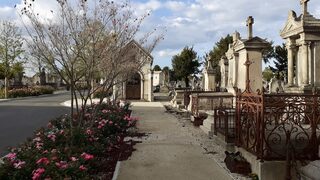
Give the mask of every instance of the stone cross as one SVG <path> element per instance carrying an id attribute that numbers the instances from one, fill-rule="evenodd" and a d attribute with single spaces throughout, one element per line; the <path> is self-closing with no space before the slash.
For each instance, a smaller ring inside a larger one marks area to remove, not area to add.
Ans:
<path id="1" fill-rule="evenodd" d="M 247 23 L 246 26 L 248 26 L 248 39 L 252 39 L 253 35 L 253 27 L 252 29 L 254 22 L 254 18 L 251 16 L 249 16 L 246 22 Z"/>
<path id="2" fill-rule="evenodd" d="M 308 6 L 308 2 L 311 0 L 300 0 L 300 3 L 302 7 L 302 13 L 303 15 L 307 14 L 308 8 L 307 10 Z"/>

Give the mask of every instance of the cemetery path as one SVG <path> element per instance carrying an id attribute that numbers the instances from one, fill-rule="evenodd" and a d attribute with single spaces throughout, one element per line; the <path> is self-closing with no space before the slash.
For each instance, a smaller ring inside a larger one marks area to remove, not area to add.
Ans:
<path id="1" fill-rule="evenodd" d="M 119 170 L 116 176 L 118 180 L 185 180 L 227 180 L 232 178 L 227 173 L 225 169 L 221 168 L 213 159 L 208 158 L 208 154 L 206 154 L 195 137 L 193 137 L 191 133 L 184 129 L 174 116 L 165 112 L 165 109 L 160 102 L 137 102 L 133 104 L 133 116 L 139 117 L 139 122 L 138 124 L 139 132 L 147 133 L 148 135 L 142 139 L 142 143 L 139 143 L 134 146 L 135 150 L 129 160 L 120 162 Z"/>
<path id="2" fill-rule="evenodd" d="M 69 112 L 70 108 L 64 107 L 59 104 L 70 99 L 69 92 L 62 92 L 62 93 L 50 95 L 35 97 L 29 97 L 20 99 L 16 99 L 8 101 L 0 101 L 0 124 L 1 122 L 0 131 L 0 157 L 7 153 L 7 146 L 16 146 L 20 143 L 23 143 L 27 138 L 32 136 L 34 131 L 42 126 L 46 126 L 49 120 L 53 119 Z"/>

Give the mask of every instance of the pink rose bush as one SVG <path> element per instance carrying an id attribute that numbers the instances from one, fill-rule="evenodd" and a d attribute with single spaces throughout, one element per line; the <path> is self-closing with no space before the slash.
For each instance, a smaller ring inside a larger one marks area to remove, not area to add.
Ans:
<path id="1" fill-rule="evenodd" d="M 46 128 L 42 128 L 35 132 L 35 136 L 17 148 L 12 148 L 10 152 L 2 158 L 4 163 L 0 165 L 0 179 L 28 179 L 38 180 L 43 179 L 107 179 L 112 178 L 112 174 L 106 172 L 106 170 L 114 168 L 117 160 L 113 157 L 119 158 L 120 148 L 124 141 L 123 140 L 127 133 L 127 129 L 135 126 L 137 119 L 130 116 L 128 109 L 110 104 L 92 105 L 84 111 L 84 119 L 80 124 L 78 121 L 72 120 L 75 125 L 72 129 L 70 126 L 71 116 L 63 116 L 54 120 L 50 121 Z"/>

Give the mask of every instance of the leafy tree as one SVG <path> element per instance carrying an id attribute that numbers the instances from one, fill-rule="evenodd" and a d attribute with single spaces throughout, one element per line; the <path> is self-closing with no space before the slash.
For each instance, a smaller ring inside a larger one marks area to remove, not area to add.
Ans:
<path id="1" fill-rule="evenodd" d="M 274 77 L 274 73 L 273 72 L 270 68 L 271 67 L 267 67 L 263 70 L 262 75 L 264 80 L 268 82 Z"/>
<path id="2" fill-rule="evenodd" d="M 161 67 L 159 65 L 155 65 L 153 69 L 155 71 L 161 71 Z"/>
<path id="3" fill-rule="evenodd" d="M 198 67 L 200 66 L 199 59 L 197 56 L 197 54 L 193 49 L 193 47 L 190 47 L 186 46 L 182 51 L 181 53 L 172 57 L 172 65 L 175 76 L 178 80 L 184 80 L 186 84 L 187 88 L 189 85 L 189 78 L 188 80 L 189 75 L 194 74 L 199 72 Z"/>
<path id="4" fill-rule="evenodd" d="M 271 59 L 274 57 L 274 50 L 273 41 L 269 41 L 268 46 L 264 49 L 262 51 L 262 58 L 264 62 L 264 63 L 268 63 L 270 60 Z"/>
<path id="5" fill-rule="evenodd" d="M 140 16 L 136 14 L 127 0 L 112 1 L 106 0 L 93 1 L 79 0 L 72 1 L 62 0 L 57 0 L 57 11 L 50 11 L 56 17 L 55 20 L 45 19 L 39 12 L 35 12 L 33 7 L 36 6 L 39 0 L 28 1 L 24 0 L 24 6 L 21 10 L 22 15 L 27 22 L 25 26 L 30 37 L 28 43 L 35 48 L 33 56 L 38 59 L 40 63 L 44 63 L 65 81 L 70 88 L 71 104 L 71 114 L 74 114 L 74 107 L 78 115 L 78 120 L 82 121 L 85 113 L 83 111 L 85 106 L 91 100 L 91 96 L 99 90 L 108 92 L 113 87 L 126 81 L 131 74 L 141 68 L 146 62 L 148 58 L 140 58 L 141 54 L 137 53 L 137 46 L 134 40 L 139 35 L 139 46 L 142 45 L 150 52 L 162 38 L 162 34 L 158 35 L 155 28 L 150 32 L 140 32 L 140 28 L 143 22 L 150 13 L 145 13 Z M 95 86 L 94 81 L 97 77 L 101 77 L 102 82 L 100 87 Z M 81 82 L 88 88 L 84 91 L 76 85 Z M 100 103 L 102 103 L 104 97 L 101 96 Z M 82 100 L 78 102 L 79 95 Z"/>
<path id="6" fill-rule="evenodd" d="M 18 28 L 15 24 L 9 21 L 2 21 L 0 24 L 0 63 L 2 64 L 2 68 L 3 74 L 5 81 L 5 98 L 9 97 L 8 96 L 8 87 L 9 85 L 8 80 L 10 77 L 12 73 L 12 66 L 16 63 L 18 62 L 20 56 L 24 51 L 22 47 L 23 43 L 23 39 L 21 36 L 20 30 Z"/>
<path id="7" fill-rule="evenodd" d="M 170 79 L 169 77 L 170 73 L 170 68 L 167 66 L 165 66 L 165 68 L 164 66 L 162 70 L 165 76 L 165 82 L 168 83 Z"/>
<path id="8" fill-rule="evenodd" d="M 279 76 L 283 76 L 285 75 L 287 76 L 288 69 L 287 68 L 288 64 L 287 57 L 287 50 L 285 45 L 284 42 L 281 46 L 279 45 L 274 47 L 274 51 L 273 55 L 275 67 L 269 66 L 271 70 Z"/>
<path id="9" fill-rule="evenodd" d="M 217 74 L 216 75 L 216 80 L 219 81 L 220 81 L 221 77 L 219 62 L 221 60 L 222 56 L 224 56 L 228 49 L 229 45 L 229 44 L 233 42 L 233 38 L 229 34 L 225 37 L 222 37 L 219 41 L 215 43 L 215 45 L 212 50 L 210 50 L 208 54 L 207 52 L 204 58 L 205 59 L 205 63 L 207 66 L 208 61 L 211 61 L 214 69 Z"/>

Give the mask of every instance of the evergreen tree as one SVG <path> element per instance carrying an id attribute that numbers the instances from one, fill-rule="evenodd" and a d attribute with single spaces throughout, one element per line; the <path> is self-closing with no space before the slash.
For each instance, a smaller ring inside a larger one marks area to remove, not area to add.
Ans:
<path id="1" fill-rule="evenodd" d="M 210 50 L 208 54 L 207 52 L 204 58 L 205 60 L 205 65 L 207 65 L 208 61 L 211 61 L 212 63 L 213 68 L 217 74 L 216 75 L 216 80 L 219 81 L 220 81 L 221 77 L 219 62 L 221 60 L 222 56 L 224 56 L 228 49 L 230 43 L 231 44 L 233 42 L 233 38 L 229 34 L 225 37 L 220 39 L 215 45 L 212 50 Z"/>
<path id="2" fill-rule="evenodd" d="M 161 67 L 159 65 L 155 65 L 153 69 L 155 71 L 161 71 Z"/>
<path id="3" fill-rule="evenodd" d="M 192 49 L 194 48 L 192 47 L 189 48 L 188 46 L 184 48 L 181 53 L 172 57 L 172 65 L 175 77 L 179 80 L 184 80 L 186 84 L 187 88 L 189 85 L 189 78 L 188 80 L 189 75 L 198 73 L 199 72 L 198 67 L 200 66 L 199 59 L 196 52 Z"/>
<path id="4" fill-rule="evenodd" d="M 274 54 L 273 52 L 274 64 L 276 66 L 269 66 L 272 71 L 277 75 L 279 76 L 283 76 L 283 75 L 287 76 L 287 70 L 288 72 L 287 65 L 288 67 L 287 58 L 287 50 L 285 44 L 282 44 L 280 47 L 279 45 L 274 47 Z"/>

